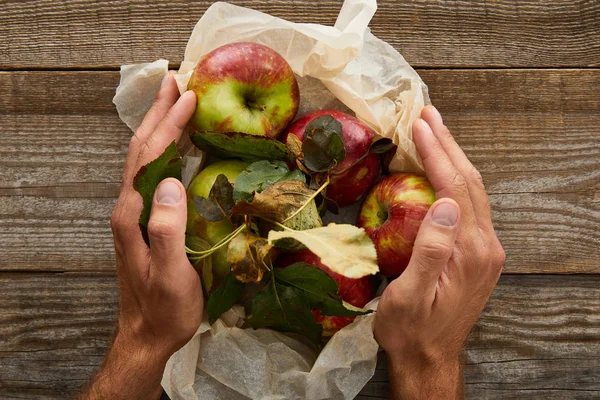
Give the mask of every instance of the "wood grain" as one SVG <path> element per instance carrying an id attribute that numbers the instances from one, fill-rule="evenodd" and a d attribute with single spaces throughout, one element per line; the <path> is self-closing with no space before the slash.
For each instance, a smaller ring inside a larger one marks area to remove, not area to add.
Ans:
<path id="1" fill-rule="evenodd" d="M 505 271 L 512 273 L 600 273 L 600 249 L 600 70 L 484 71 L 460 70 L 429 70 L 420 72 L 430 88 L 432 100 L 442 112 L 459 143 L 482 173 L 490 194 L 495 224 L 509 256 Z M 117 72 L 0 72 L 0 92 L 7 94 L 0 99 L 0 251 L 7 256 L 0 259 L 0 270 L 113 271 L 114 260 L 108 219 L 119 190 L 123 162 L 131 133 L 118 118 L 111 102 L 119 78 Z"/>
<path id="2" fill-rule="evenodd" d="M 379 0 L 377 12 L 370 25 L 372 32 L 398 49 L 413 66 L 422 67 L 581 67 L 600 66 L 600 3 L 595 0 L 562 0 L 549 2 L 540 0 L 503 0 L 488 2 L 437 0 L 402 2 L 391 0 Z M 0 9 L 0 69 L 55 69 L 74 68 L 89 69 L 116 68 L 122 64 L 152 61 L 162 57 L 179 64 L 192 29 L 212 1 L 183 1 L 133 0 L 124 2 L 85 0 L 54 1 L 48 0 L 23 1 L 9 0 Z M 243 0 L 231 2 L 296 22 L 308 22 L 333 25 L 341 5 L 341 1 Z"/>
<path id="3" fill-rule="evenodd" d="M 600 277 L 562 276 L 504 276 L 501 280 L 469 340 L 465 373 L 469 399 L 509 398 L 597 398 L 600 392 Z M 100 362 L 111 337 L 117 308 L 117 279 L 110 275 L 54 274 L 5 274 L 0 275 L 0 335 L 0 390 L 3 398 L 64 398 L 82 386 Z M 388 398 L 387 373 L 383 355 L 375 375 L 358 398 Z"/>

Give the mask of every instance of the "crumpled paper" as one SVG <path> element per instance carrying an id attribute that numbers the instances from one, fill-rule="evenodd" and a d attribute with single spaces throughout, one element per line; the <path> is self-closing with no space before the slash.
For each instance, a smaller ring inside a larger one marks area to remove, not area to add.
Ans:
<path id="1" fill-rule="evenodd" d="M 390 165 L 390 171 L 422 171 L 422 165 L 412 141 L 411 127 L 424 105 L 429 103 L 427 87 L 399 53 L 369 32 L 368 25 L 376 10 L 376 0 L 345 0 L 334 27 L 289 22 L 257 11 L 224 3 L 215 3 L 205 13 L 195 27 L 189 40 L 181 66 L 175 78 L 182 94 L 198 60 L 205 54 L 222 45 L 237 41 L 252 41 L 268 46 L 283 56 L 297 75 L 301 94 L 299 115 L 321 108 L 332 108 L 353 113 L 383 136 L 391 138 L 399 148 Z M 191 341 L 171 357 L 167 364 L 162 381 L 163 387 L 172 400 L 212 399 L 353 399 L 374 374 L 378 347 L 373 335 L 373 314 L 360 317 L 334 335 L 319 354 L 301 338 L 265 329 L 240 329 L 244 316 L 244 308 L 236 306 L 210 327 L 206 318 Z M 152 63 L 121 66 L 121 83 L 113 100 L 121 118 L 132 130 L 136 130 L 150 106 L 168 67 L 168 60 L 158 60 Z M 192 146 L 186 134 L 178 145 L 184 156 L 183 182 L 186 187 L 204 163 L 203 153 Z M 353 223 L 356 212 L 356 206 L 331 219 L 337 222 Z M 377 297 L 366 307 L 376 310 Z"/>

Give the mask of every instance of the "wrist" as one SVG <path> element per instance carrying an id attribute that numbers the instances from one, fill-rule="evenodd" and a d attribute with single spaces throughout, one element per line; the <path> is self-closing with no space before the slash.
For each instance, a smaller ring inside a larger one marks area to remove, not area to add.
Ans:
<path id="1" fill-rule="evenodd" d="M 428 399 L 432 398 L 441 399 L 458 399 L 463 397 L 463 379 L 461 358 L 459 354 L 416 353 L 408 354 L 387 352 L 389 374 L 392 391 L 395 395 L 392 399 Z"/>
<path id="2" fill-rule="evenodd" d="M 119 329 L 111 347 L 99 371 L 89 384 L 86 393 L 82 398 L 88 400 L 111 398 L 112 399 L 158 399 L 162 392 L 161 381 L 166 363 L 171 354 L 164 346 L 158 346 L 154 343 L 146 341 L 130 333 Z"/>

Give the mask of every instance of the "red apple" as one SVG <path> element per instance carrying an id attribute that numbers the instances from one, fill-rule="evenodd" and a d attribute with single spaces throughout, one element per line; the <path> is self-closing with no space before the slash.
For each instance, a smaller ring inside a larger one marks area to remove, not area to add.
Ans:
<path id="1" fill-rule="evenodd" d="M 320 258 L 308 249 L 288 253 L 284 253 L 279 256 L 277 260 L 277 267 L 285 267 L 297 262 L 303 262 L 315 266 L 328 273 L 337 282 L 338 288 L 338 295 L 346 302 L 361 308 L 365 306 L 373 297 L 373 290 L 371 278 L 370 276 L 357 279 L 348 278 L 331 270 L 331 269 L 322 263 Z M 317 322 L 323 326 L 323 335 L 330 336 L 353 321 L 355 317 L 321 316 L 319 310 L 312 310 Z"/>
<path id="2" fill-rule="evenodd" d="M 415 239 L 421 224 L 429 208 L 435 201 L 435 191 L 425 177 L 404 173 L 398 173 L 385 177 L 376 183 L 364 199 L 359 211 L 356 225 L 364 229 L 374 243 L 377 252 L 378 262 L 381 273 L 389 277 L 397 277 L 404 271 L 410 259 Z"/>
<path id="3" fill-rule="evenodd" d="M 293 134 L 303 141 L 306 127 L 313 119 L 326 115 L 330 115 L 342 124 L 341 138 L 346 152 L 346 157 L 335 169 L 335 171 L 343 171 L 355 163 L 368 152 L 371 144 L 376 135 L 373 130 L 356 118 L 348 114 L 335 110 L 319 110 L 306 115 L 294 122 L 288 130 L 288 134 Z M 333 200 L 341 207 L 347 206 L 359 200 L 373 184 L 380 171 L 380 159 L 378 154 L 372 154 L 367 156 L 346 172 L 333 177 L 327 189 L 327 197 Z"/>
<path id="4" fill-rule="evenodd" d="M 197 94 L 197 108 L 192 118 L 192 122 L 198 130 L 217 132 L 240 132 L 277 138 L 295 116 L 299 105 L 299 88 L 291 67 L 277 52 L 265 46 L 254 43 L 238 42 L 222 46 L 205 55 L 197 64 L 188 84 L 188 88 Z"/>

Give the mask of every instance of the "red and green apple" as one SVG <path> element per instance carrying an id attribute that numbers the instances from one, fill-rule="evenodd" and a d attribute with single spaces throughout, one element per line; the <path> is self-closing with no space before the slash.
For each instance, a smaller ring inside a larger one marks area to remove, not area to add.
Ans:
<path id="1" fill-rule="evenodd" d="M 356 225 L 364 229 L 375 245 L 379 265 L 381 273 L 389 277 L 397 277 L 405 270 L 410 259 L 415 239 L 421 224 L 429 208 L 435 201 L 435 192 L 426 177 L 405 173 L 397 173 L 385 177 L 375 184 L 365 198 L 359 210 Z"/>
<path id="2" fill-rule="evenodd" d="M 328 273 L 336 282 L 338 286 L 338 295 L 346 302 L 357 307 L 362 308 L 372 299 L 374 294 L 371 276 L 368 276 L 356 279 L 346 277 L 333 271 L 326 265 L 322 263 L 320 257 L 307 249 L 294 252 L 283 253 L 278 257 L 276 267 L 285 267 L 297 262 L 303 262 L 315 266 Z M 353 321 L 356 317 L 322 316 L 319 310 L 313 310 L 316 321 L 323 326 L 323 336 L 330 336 L 334 334 L 339 330 Z"/>
<path id="3" fill-rule="evenodd" d="M 344 207 L 356 202 L 364 195 L 373 184 L 379 174 L 380 168 L 380 157 L 376 153 L 365 156 L 369 151 L 371 144 L 376 136 L 375 131 L 353 116 L 337 110 L 319 110 L 306 115 L 295 121 L 288 130 L 288 134 L 293 134 L 303 141 L 307 125 L 316 118 L 327 115 L 331 116 L 342 124 L 341 138 L 346 152 L 345 159 L 333 170 L 334 174 L 327 189 L 327 197 L 336 202 L 338 206 Z M 338 175 L 334 173 L 343 171 L 348 170 Z"/>
<path id="4" fill-rule="evenodd" d="M 197 107 L 191 121 L 197 130 L 216 132 L 240 132 L 277 138 L 295 116 L 299 105 L 299 88 L 292 69 L 282 56 L 268 47 L 256 43 L 238 42 L 222 46 L 205 55 L 197 64 L 188 84 L 188 88 L 197 94 Z"/>

